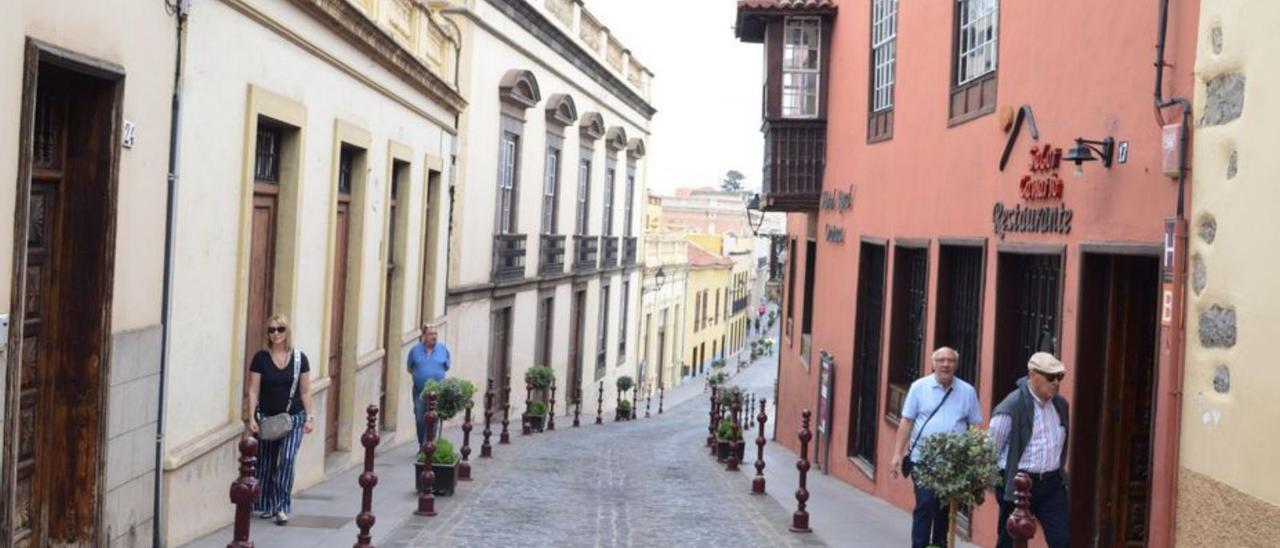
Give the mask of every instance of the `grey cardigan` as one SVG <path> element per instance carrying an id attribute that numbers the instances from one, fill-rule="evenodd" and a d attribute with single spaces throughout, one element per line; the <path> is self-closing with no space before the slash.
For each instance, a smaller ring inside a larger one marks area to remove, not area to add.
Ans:
<path id="1" fill-rule="evenodd" d="M 1032 435 L 1034 412 L 1034 399 L 1027 385 L 1028 381 L 1026 376 L 1017 381 L 1018 388 L 1009 394 L 992 412 L 993 417 L 1001 414 L 1010 416 L 1011 426 L 1008 441 L 1008 453 L 1004 475 L 1004 500 L 1014 501 L 1014 489 L 1013 480 L 1016 475 L 1022 455 Z M 1064 441 L 1060 461 L 1060 468 L 1065 469 L 1069 436 L 1069 403 L 1059 394 L 1052 401 L 1064 430 Z"/>

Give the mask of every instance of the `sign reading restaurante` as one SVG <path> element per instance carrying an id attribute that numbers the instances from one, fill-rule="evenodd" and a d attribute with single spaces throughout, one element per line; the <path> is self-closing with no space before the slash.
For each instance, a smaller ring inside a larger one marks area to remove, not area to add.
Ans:
<path id="1" fill-rule="evenodd" d="M 1025 207 L 1020 204 L 1010 207 L 998 201 L 993 208 L 992 218 L 994 231 L 1002 240 L 1009 232 L 1069 234 L 1074 211 L 1063 205 L 1041 207 Z M 1061 164 L 1062 150 L 1047 144 L 1039 147 L 1033 146 L 1030 152 L 1031 158 L 1029 173 L 1023 176 L 1019 183 L 1019 193 L 1024 200 L 1031 201 L 1059 200 L 1063 198 L 1064 184 L 1057 172 Z"/>

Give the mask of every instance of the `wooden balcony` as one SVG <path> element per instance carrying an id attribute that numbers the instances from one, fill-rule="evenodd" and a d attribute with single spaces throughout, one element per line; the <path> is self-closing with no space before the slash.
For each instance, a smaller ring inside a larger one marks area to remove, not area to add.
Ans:
<path id="1" fill-rule="evenodd" d="M 764 126 L 765 148 L 762 205 L 766 211 L 801 212 L 816 212 L 819 207 L 825 163 L 826 122 L 822 120 L 767 120 Z"/>
<path id="2" fill-rule="evenodd" d="M 566 252 L 566 236 L 558 234 L 542 234 L 540 238 L 540 271 L 542 275 L 547 276 L 559 275 L 564 273 L 564 264 Z"/>
<path id="3" fill-rule="evenodd" d="M 527 238 L 525 234 L 495 234 L 494 239 L 494 255 L 493 280 L 496 282 L 518 280 L 524 277 Z"/>
<path id="4" fill-rule="evenodd" d="M 636 265 L 638 250 L 638 239 L 635 237 L 626 237 L 623 241 L 623 265 L 626 267 L 632 267 Z"/>
<path id="5" fill-rule="evenodd" d="M 577 235 L 573 236 L 575 252 L 573 271 L 576 273 L 583 273 L 595 271 L 597 266 L 599 251 L 599 237 L 588 235 Z"/>
<path id="6" fill-rule="evenodd" d="M 613 236 L 602 236 L 603 244 L 603 252 L 600 269 L 604 270 L 619 267 L 619 237 Z"/>

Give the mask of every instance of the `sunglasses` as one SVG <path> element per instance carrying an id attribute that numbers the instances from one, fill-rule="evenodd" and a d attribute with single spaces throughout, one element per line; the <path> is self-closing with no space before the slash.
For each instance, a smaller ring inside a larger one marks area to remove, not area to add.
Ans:
<path id="1" fill-rule="evenodd" d="M 267 327 L 267 334 L 274 334 L 278 333 L 282 334 L 286 332 L 288 328 L 281 326 L 283 327 Z"/>
<path id="2" fill-rule="evenodd" d="M 1062 381 L 1065 377 L 1065 373 L 1048 374 L 1038 371 L 1035 372 L 1050 382 L 1058 382 Z"/>

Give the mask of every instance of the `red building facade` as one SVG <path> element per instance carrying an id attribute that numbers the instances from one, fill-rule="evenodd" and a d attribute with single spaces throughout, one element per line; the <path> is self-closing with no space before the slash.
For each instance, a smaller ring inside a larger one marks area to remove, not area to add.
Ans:
<path id="1" fill-rule="evenodd" d="M 914 504 L 910 482 L 887 474 L 901 403 L 912 380 L 931 372 L 928 356 L 936 346 L 954 346 L 961 356 L 959 375 L 978 389 L 985 417 L 1025 373 L 1028 356 L 1039 350 L 1054 352 L 1069 368 L 1062 392 L 1072 403 L 1069 463 L 1073 537 L 1082 545 L 1171 546 L 1180 370 L 1176 353 L 1182 315 L 1167 288 L 1181 272 L 1177 261 L 1165 261 L 1166 233 L 1176 233 L 1181 180 L 1178 168 L 1181 110 L 1155 105 L 1192 92 L 1199 2 L 1021 2 L 990 0 L 903 2 L 890 0 L 742 0 L 738 4 L 737 34 L 742 41 L 763 43 L 766 72 L 764 111 L 766 146 L 763 201 L 767 209 L 788 212 L 788 248 L 785 268 L 777 439 L 795 449 L 801 409 L 814 409 L 819 420 L 815 454 L 822 470 L 907 510 Z M 995 545 L 997 508 L 992 497 L 961 523 L 980 545 Z M 1164 42 L 1162 77 L 1157 77 L 1155 45 Z"/>

